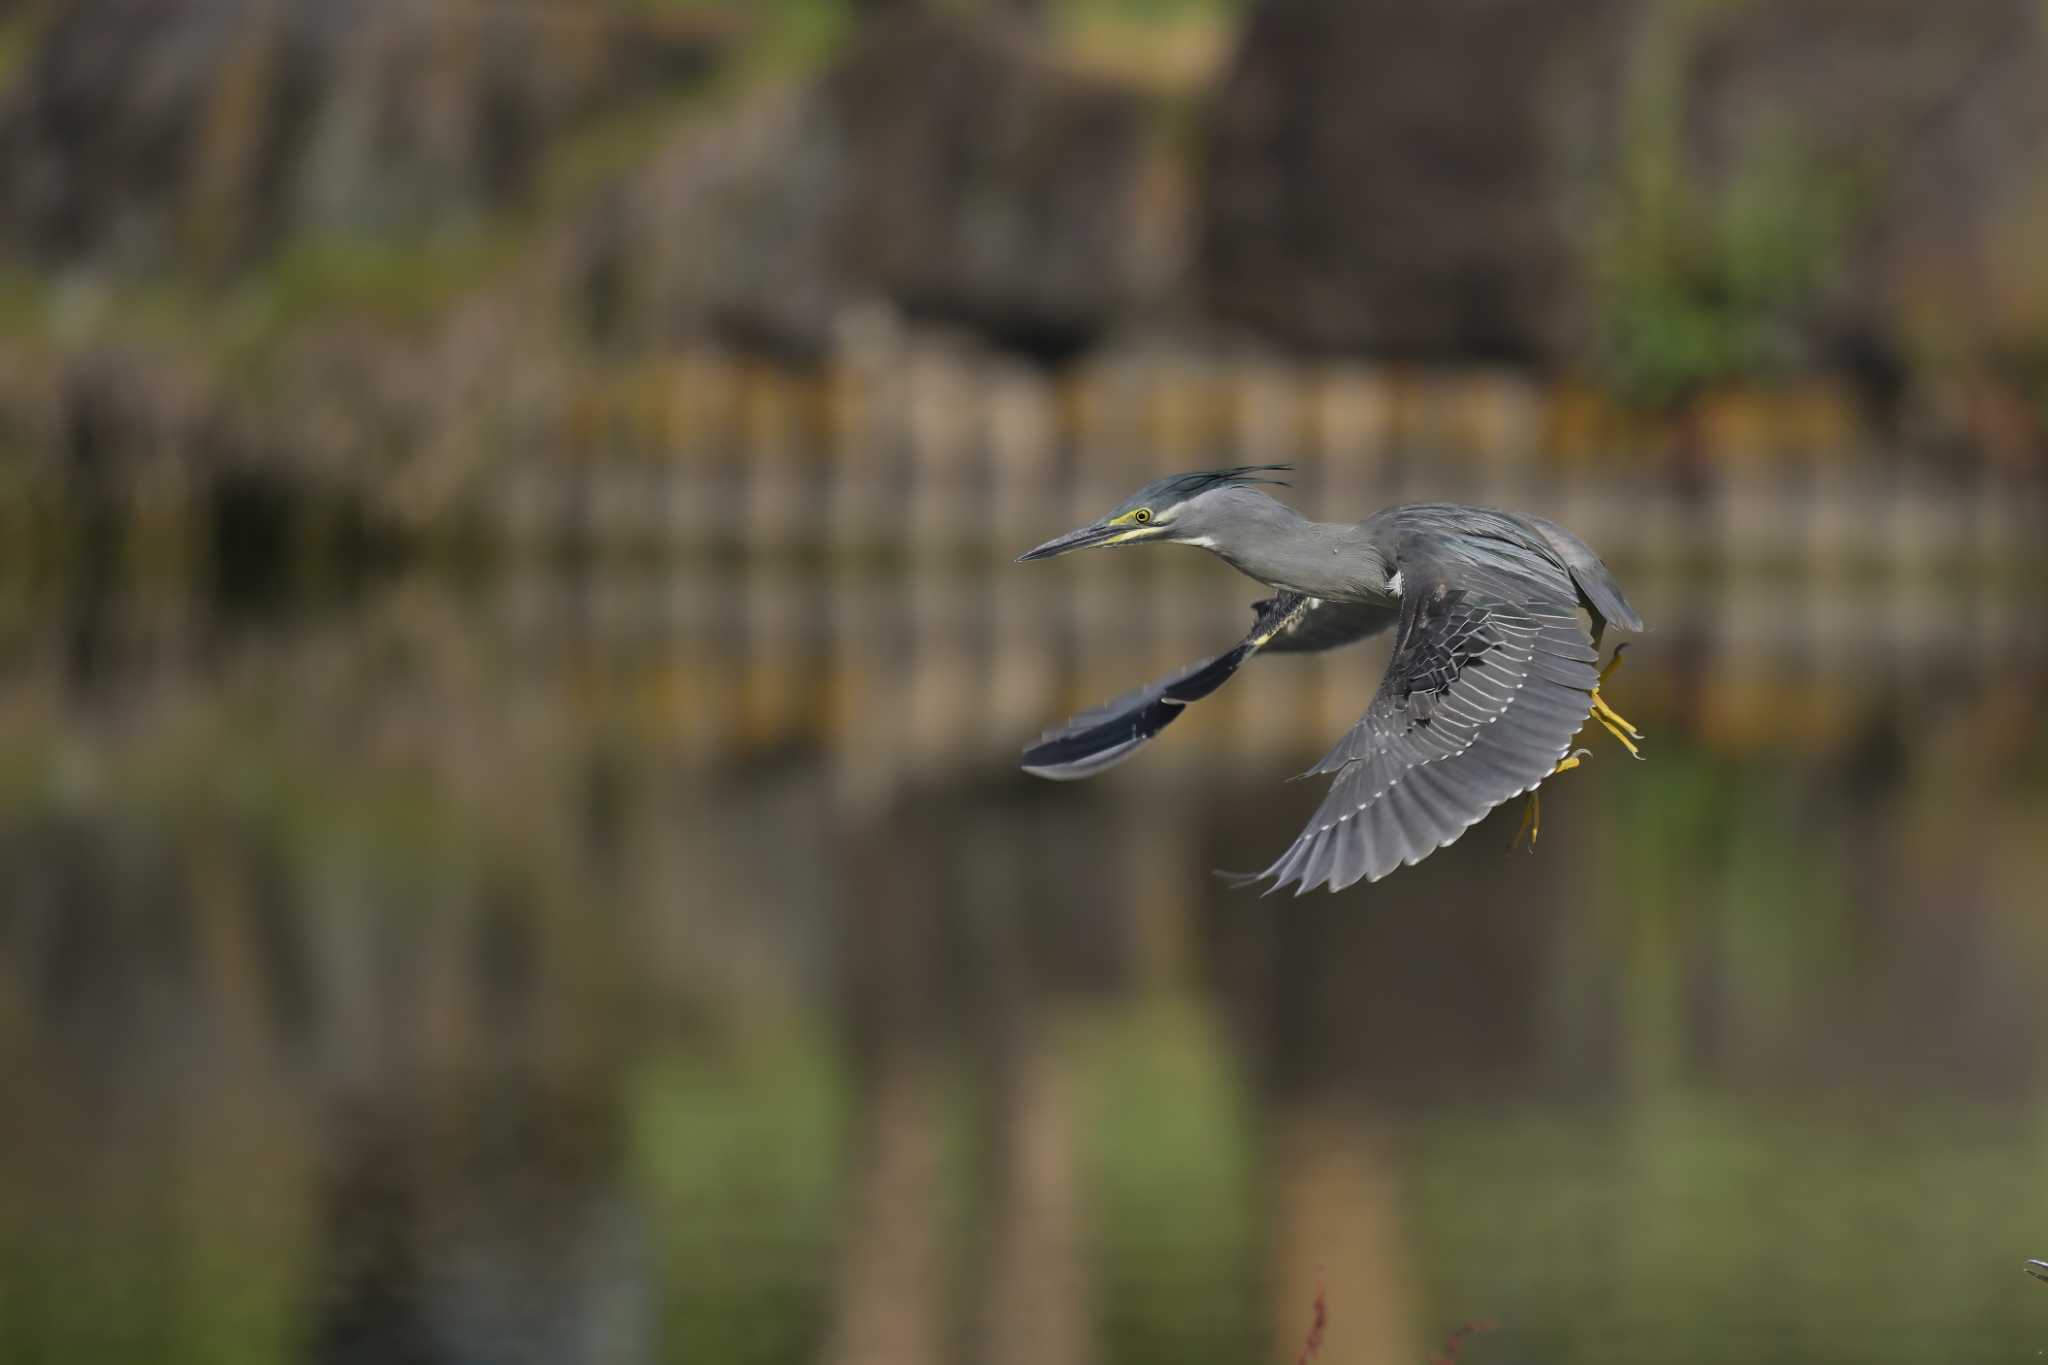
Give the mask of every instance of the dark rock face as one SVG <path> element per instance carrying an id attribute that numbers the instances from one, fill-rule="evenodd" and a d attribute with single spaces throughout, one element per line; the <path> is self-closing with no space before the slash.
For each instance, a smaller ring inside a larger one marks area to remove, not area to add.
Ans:
<path id="1" fill-rule="evenodd" d="M 759 100 L 702 136 L 682 136 L 643 167 L 578 238 L 598 339 L 626 347 L 707 331 L 754 353 L 803 364 L 831 352 L 837 324 L 867 302 L 883 299 L 903 314 L 961 326 L 1002 347 L 1050 364 L 1070 358 L 1116 322 L 1147 286 L 1137 198 L 1149 154 L 1144 97 L 1059 68 L 1024 27 L 906 11 L 872 23 L 821 80 L 801 91 Z"/>
<path id="2" fill-rule="evenodd" d="M 723 48 L 723 34 L 699 24 L 662 21 L 617 3 L 445 4 L 412 0 L 78 0 L 61 8 L 0 113 L 0 231 L 49 260 L 231 269 L 295 230 L 383 234 L 421 231 L 456 214 L 506 206 L 523 194 L 547 139 L 597 109 L 708 69 Z"/>
<path id="3" fill-rule="evenodd" d="M 230 275 L 291 240 L 410 242 L 524 203 L 545 152 L 584 118 L 710 70 L 733 45 L 734 26 L 685 11 L 667 18 L 635 0 L 503 4 L 422 0 L 79 0 L 50 25 L 0 113 L 0 237 L 43 261 L 122 270 Z M 1134 203 L 1148 149 L 1145 97 L 1065 69 L 1046 52 L 1037 28 L 1014 14 L 952 15 L 883 5 L 814 86 L 763 120 L 750 109 L 706 137 L 684 123 L 592 209 L 578 249 L 587 258 L 584 324 L 596 339 L 626 343 L 709 326 L 747 346 L 799 358 L 828 348 L 834 319 L 849 301 L 884 296 L 907 313 L 955 322 L 1030 354 L 1058 360 L 1088 344 L 1128 302 L 1141 269 Z"/>
<path id="4" fill-rule="evenodd" d="M 1908 353 L 2048 334 L 2048 300 L 2016 318 L 2013 284 L 2041 274 L 2021 258 L 2048 234 L 2048 29 L 2034 0 L 1779 0 L 1732 4 L 1519 0 L 1267 0 L 1254 9 L 1212 115 L 1203 206 L 1202 287 L 1216 312 L 1306 348 L 1445 358 L 1492 356 L 1569 363 L 1617 358 L 1667 394 L 1720 374 L 1833 364 L 1893 385 Z"/>
<path id="5" fill-rule="evenodd" d="M 2043 288 L 2040 244 L 2048 239 L 2048 19 L 2032 0 L 1963 0 L 1933 7 L 1904 0 L 1805 0 L 1740 7 L 1693 33 L 1686 70 L 1683 164 L 1706 194 L 1726 198 L 1754 184 L 1771 157 L 1790 159 L 1805 203 L 1835 192 L 1842 201 L 1829 249 L 1834 258 L 1791 323 L 1805 333 L 1807 358 L 1898 370 L 1911 354 L 1932 350 L 2002 352 L 2028 335 L 2048 343 L 2048 289 Z"/>
<path id="6" fill-rule="evenodd" d="M 1597 0 L 1565 6 L 1540 0 L 1351 0 L 1273 0 L 1255 9 L 1216 106 L 1208 147 L 1201 267 L 1210 299 L 1219 313 L 1312 348 L 1400 354 L 1526 356 L 1552 351 L 1568 332 L 1576 271 L 1561 212 L 1569 165 L 1558 146 L 1575 107 L 1612 107 L 1619 56 L 1618 5 Z"/>
<path id="7" fill-rule="evenodd" d="M 1890 402 L 1933 357 L 1984 360 L 2031 394 L 2048 396 L 2048 20 L 2027 0 L 1252 0 L 1196 154 L 1168 135 L 1175 111 L 1156 94 L 1072 69 L 1024 4 L 961 6 L 870 0 L 844 51 L 813 81 L 762 90 L 732 111 L 630 123 L 634 143 L 604 190 L 537 224 L 562 246 L 534 253 L 575 280 L 573 305 L 553 323 L 618 352 L 710 330 L 757 351 L 801 361 L 828 353 L 854 305 L 878 298 L 1050 362 L 1066 359 L 1133 316 L 1242 325 L 1303 350 L 1444 361 L 1503 360 L 1596 371 L 1621 390 L 1665 402 L 1721 380 L 1821 368 L 1849 371 Z M 704 10 L 616 0 L 73 0 L 52 13 L 0 102 L 0 248 L 66 266 L 226 278 L 289 243 L 444 243 L 449 225 L 507 223 L 522 232 L 546 156 L 588 121 L 715 68 L 742 35 Z"/>
<path id="8" fill-rule="evenodd" d="M 1139 95 L 1061 69 L 1036 49 L 1025 32 L 913 14 L 875 27 L 833 75 L 828 97 L 844 143 L 848 172 L 836 216 L 837 253 L 850 276 L 879 288 L 910 312 L 968 324 L 1014 348 L 1056 360 L 1091 339 L 1131 298 L 1138 273 L 1135 194 L 1145 155 L 1145 105 Z"/>

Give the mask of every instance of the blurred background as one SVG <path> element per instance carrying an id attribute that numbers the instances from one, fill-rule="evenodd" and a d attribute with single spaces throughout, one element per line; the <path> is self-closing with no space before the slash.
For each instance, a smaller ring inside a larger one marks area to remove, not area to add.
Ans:
<path id="1" fill-rule="evenodd" d="M 1290 1362 L 1326 1296 L 1325 1365 L 1421 1365 L 1467 1319 L 1471 1361 L 2014 1360 L 2048 1345 L 2048 1296 L 2019 1266 L 2048 1252 L 2048 618 L 2048 9 L 2031 0 L 767 0 L 0 0 L 0 1359 L 11 1362 Z M 1320 797 L 1286 784 L 1364 708 L 1386 648 L 1262 662 L 1115 774 L 1055 788 L 1012 766 L 1042 727 L 1239 638 L 1258 588 L 1192 552 L 1010 561 L 1164 471 L 1291 460 L 1295 502 L 1329 520 L 1420 497 L 1481 501 L 1557 517 L 1601 548 L 1652 625 L 1608 691 L 1651 736 L 1643 765 L 1609 745 L 1551 792 L 1535 854 L 1504 852 L 1519 810 L 1377 886 L 1292 901 L 1230 892 L 1210 870 L 1264 866 Z"/>

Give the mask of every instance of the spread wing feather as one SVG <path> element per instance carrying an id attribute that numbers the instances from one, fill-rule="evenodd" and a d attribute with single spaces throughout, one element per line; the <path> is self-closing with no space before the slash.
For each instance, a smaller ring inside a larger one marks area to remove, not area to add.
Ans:
<path id="1" fill-rule="evenodd" d="M 1189 665 L 1160 680 L 1079 715 L 1044 735 L 1022 755 L 1023 770 L 1052 780 L 1073 780 L 1091 776 L 1122 762 L 1174 720 L 1187 706 L 1220 688 L 1252 654 L 1260 651 L 1301 652 L 1331 649 L 1363 639 L 1393 625 L 1398 612 L 1391 606 L 1328 602 L 1287 591 L 1254 604 L 1256 619 L 1251 632 L 1230 651 Z"/>
<path id="2" fill-rule="evenodd" d="M 1079 715 L 1045 734 L 1023 753 L 1021 767 L 1030 774 L 1055 780 L 1073 780 L 1090 776 L 1122 762 L 1179 716 L 1186 706 L 1216 691 L 1248 659 L 1308 608 L 1309 598 L 1285 592 L 1258 604 L 1259 614 L 1251 632 L 1234 649 L 1183 668 L 1163 679 Z"/>
<path id="3" fill-rule="evenodd" d="M 1362 719 L 1309 772 L 1334 775 L 1327 797 L 1295 843 L 1257 879 L 1305 890 L 1376 879 L 1453 841 L 1494 807 L 1549 777 L 1587 717 L 1597 680 L 1597 654 L 1577 608 L 1576 585 L 1564 574 L 1465 561 L 1454 564 L 1403 564 L 1405 587 L 1397 640 L 1385 677 Z"/>
<path id="4" fill-rule="evenodd" d="M 1176 718 L 1188 704 L 1211 693 L 1235 672 L 1246 652 L 1242 645 L 1225 654 L 1198 661 L 1152 684 L 1080 714 L 1045 734 L 1023 753 L 1021 765 L 1027 773 L 1054 780 L 1075 780 L 1093 775 L 1121 763 Z"/>

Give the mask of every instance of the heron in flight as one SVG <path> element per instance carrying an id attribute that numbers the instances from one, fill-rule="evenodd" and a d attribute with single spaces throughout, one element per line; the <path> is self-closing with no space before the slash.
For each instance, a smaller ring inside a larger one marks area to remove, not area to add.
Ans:
<path id="1" fill-rule="evenodd" d="M 1637 758 L 1640 733 L 1602 698 L 1598 646 L 1608 624 L 1639 632 L 1644 625 L 1599 557 L 1571 532 L 1540 518 L 1453 504 L 1413 504 L 1386 509 L 1357 524 L 1313 522 L 1261 490 L 1289 465 L 1261 465 L 1175 475 L 1148 484 L 1102 519 L 1029 550 L 1019 560 L 1045 559 L 1086 548 L 1165 542 L 1202 547 L 1277 592 L 1254 605 L 1255 625 L 1236 647 L 1073 719 L 1024 751 L 1024 770 L 1057 781 L 1091 776 L 1124 760 L 1195 701 L 1215 691 L 1255 652 L 1320 652 L 1397 628 L 1388 669 L 1363 717 L 1309 773 L 1331 775 L 1329 794 L 1296 840 L 1275 863 L 1244 881 L 1336 890 L 1379 877 L 1451 843 L 1496 806 L 1526 791 L 1531 798 L 1521 827 L 1533 839 L 1539 827 L 1536 787 L 1587 754 L 1572 743 L 1588 719 L 1597 721 Z"/>

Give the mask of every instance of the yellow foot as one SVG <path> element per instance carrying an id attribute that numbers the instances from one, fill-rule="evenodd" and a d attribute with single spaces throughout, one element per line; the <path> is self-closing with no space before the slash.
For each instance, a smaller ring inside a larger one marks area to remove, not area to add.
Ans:
<path id="1" fill-rule="evenodd" d="M 1626 643 L 1617 647 L 1610 661 L 1602 669 L 1591 696 L 1589 718 L 1597 720 L 1634 758 L 1641 759 L 1642 755 L 1635 741 L 1643 738 L 1642 733 L 1630 722 L 1611 707 L 1601 694 L 1601 686 L 1620 664 Z"/>
<path id="2" fill-rule="evenodd" d="M 1644 737 L 1633 725 L 1610 708 L 1597 692 L 1593 694 L 1591 714 L 1633 757 L 1640 759 L 1642 755 L 1635 741 Z"/>

